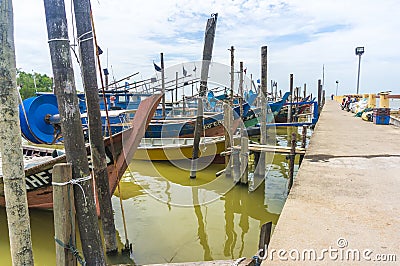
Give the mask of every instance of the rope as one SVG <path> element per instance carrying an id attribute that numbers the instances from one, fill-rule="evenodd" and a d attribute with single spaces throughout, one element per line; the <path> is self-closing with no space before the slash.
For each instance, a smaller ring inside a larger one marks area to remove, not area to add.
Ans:
<path id="1" fill-rule="evenodd" d="M 48 43 L 55 41 L 65 41 L 69 42 L 69 39 L 63 38 L 53 38 L 55 39 L 50 39 L 49 38 Z"/>
<path id="2" fill-rule="evenodd" d="M 68 250 L 72 253 L 74 257 L 76 257 L 79 263 L 84 266 L 86 265 L 86 261 L 80 256 L 79 252 L 74 245 L 70 244 L 72 243 L 67 244 L 67 245 L 60 240 L 55 237 L 56 238 L 54 238 L 57 244 L 64 248 Z"/>
<path id="3" fill-rule="evenodd" d="M 78 179 L 72 179 L 66 182 L 59 183 L 57 182 L 52 182 L 52 185 L 60 186 L 64 186 L 70 184 L 74 185 L 78 185 L 80 188 L 83 194 L 85 202 L 85 206 L 86 204 L 86 196 L 82 186 L 78 183 L 90 180 L 92 178 L 89 174 L 89 176 L 77 178 Z"/>
<path id="4" fill-rule="evenodd" d="M 81 39 L 86 35 L 88 35 L 94 33 L 91 31 L 84 33 L 80 36 L 77 38 L 79 43 L 85 42 L 86 41 L 91 40 L 93 39 L 93 35 L 85 39 Z"/>

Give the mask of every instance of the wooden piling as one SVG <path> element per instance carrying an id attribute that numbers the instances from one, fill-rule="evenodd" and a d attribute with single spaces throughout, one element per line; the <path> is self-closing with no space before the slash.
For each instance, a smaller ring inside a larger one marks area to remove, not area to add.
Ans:
<path id="1" fill-rule="evenodd" d="M 234 148 L 232 147 L 231 159 L 232 167 L 232 175 L 234 183 L 238 183 L 240 180 L 240 168 L 241 170 L 240 163 L 240 149 Z"/>
<path id="2" fill-rule="evenodd" d="M 208 76 L 210 63 L 211 63 L 213 46 L 214 42 L 216 26 L 218 14 L 212 14 L 212 17 L 208 19 L 205 32 L 205 38 L 203 52 L 203 58 L 202 63 L 199 94 L 197 110 L 197 115 L 194 134 L 194 140 L 192 156 L 191 165 L 190 178 L 196 178 L 197 166 L 197 162 L 199 150 L 200 137 L 204 130 L 203 127 L 203 97 L 205 97 L 207 89 Z"/>
<path id="3" fill-rule="evenodd" d="M 322 86 L 320 78 L 318 81 L 318 113 L 319 115 L 322 109 L 321 105 L 322 103 Z"/>
<path id="4" fill-rule="evenodd" d="M 290 74 L 290 89 L 289 102 L 292 103 L 293 101 L 293 74 Z M 287 118 L 287 122 L 290 123 L 292 122 L 292 105 L 290 105 L 292 104 L 288 105 L 288 111 Z"/>
<path id="5" fill-rule="evenodd" d="M 177 104 L 178 102 L 178 72 L 176 72 L 176 77 L 175 82 L 176 80 L 175 89 L 175 97 Z M 183 89 L 184 91 L 184 87 L 185 87 L 183 84 Z M 173 99 L 172 102 L 173 103 L 174 103 Z"/>
<path id="6" fill-rule="evenodd" d="M 245 130 L 244 123 L 241 123 L 240 128 L 241 144 L 239 164 L 240 164 L 239 171 L 239 178 L 241 182 L 242 183 L 247 184 L 248 180 L 248 139 Z M 239 81 L 240 107 L 240 117 L 244 116 L 243 115 L 243 102 L 244 104 L 243 95 L 243 62 L 240 62 L 240 77 Z"/>
<path id="7" fill-rule="evenodd" d="M 230 97 L 231 107 L 233 102 L 234 88 L 234 49 L 235 51 L 234 46 L 231 46 L 230 51 L 231 58 L 230 63 Z"/>
<path id="8" fill-rule="evenodd" d="M 240 159 L 240 167 L 241 179 L 241 183 L 246 184 L 248 183 L 248 160 L 249 154 L 248 141 L 248 137 L 246 136 L 242 136 L 241 139 Z"/>
<path id="9" fill-rule="evenodd" d="M 259 257 L 263 257 L 265 256 L 265 252 L 267 252 L 270 241 L 272 229 L 272 222 L 270 222 L 263 224 L 261 227 L 260 234 L 259 243 L 258 247 L 260 252 L 263 252 L 257 255 L 261 256 Z"/>
<path id="10" fill-rule="evenodd" d="M 302 141 L 301 148 L 305 148 L 306 147 L 307 131 L 307 126 L 303 126 L 302 131 Z M 301 154 L 299 160 L 299 165 L 301 165 L 304 158 L 304 154 Z"/>
<path id="11" fill-rule="evenodd" d="M 15 265 L 34 265 L 32 249 L 30 222 L 27 199 L 24 166 L 22 150 L 22 142 L 20 127 L 18 109 L 18 95 L 16 83 L 16 71 L 13 18 L 13 6 L 11 0 L 4 0 L 0 2 L 0 33 L 2 37 L 0 39 L 1 44 L 0 55 L 0 148 L 2 159 L 2 171 L 3 175 L 2 180 L 4 184 L 4 192 L 8 226 L 12 264 Z"/>
<path id="12" fill-rule="evenodd" d="M 306 96 L 307 92 L 306 93 L 307 88 L 306 83 L 304 83 L 303 97 L 303 99 L 306 99 L 307 94 Z M 312 100 L 311 98 L 310 100 Z"/>
<path id="13" fill-rule="evenodd" d="M 105 265 L 105 260 L 101 242 L 94 198 L 93 180 L 89 178 L 90 173 L 85 145 L 76 92 L 68 34 L 68 27 L 66 18 L 64 0 L 44 0 L 45 10 L 50 52 L 54 79 L 54 90 L 57 97 L 57 101 L 61 120 L 61 125 L 64 141 L 67 162 L 72 164 L 72 175 L 74 179 L 85 178 L 89 179 L 79 183 L 81 185 L 74 187 L 75 204 L 77 213 L 78 223 L 84 257 L 88 265 Z"/>
<path id="14" fill-rule="evenodd" d="M 295 153 L 296 149 L 296 141 L 297 135 L 294 131 L 292 134 L 291 145 L 291 152 L 289 156 L 289 178 L 288 189 L 290 190 L 293 184 L 294 172 Z"/>
<path id="15" fill-rule="evenodd" d="M 260 100 L 261 104 L 260 129 L 260 144 L 267 144 L 267 131 L 266 127 L 267 111 L 267 92 L 268 94 L 267 86 L 268 80 L 267 76 L 268 62 L 268 47 L 264 45 L 261 49 L 261 91 L 260 95 L 261 99 Z M 265 161 L 266 153 L 262 151 L 259 156 L 258 160 L 257 169 L 257 174 L 261 177 L 265 177 Z"/>
<path id="16" fill-rule="evenodd" d="M 163 53 L 160 53 L 161 67 L 161 73 L 162 91 L 163 94 L 162 99 L 162 117 L 164 118 L 166 117 L 165 102 L 165 77 L 164 62 L 164 58 Z"/>
<path id="17" fill-rule="evenodd" d="M 71 184 L 67 184 L 65 185 L 53 185 L 53 208 L 54 222 L 55 238 L 64 244 L 76 247 L 76 240 L 74 228 L 75 228 L 75 211 L 73 189 Z M 71 164 L 67 163 L 62 164 L 57 164 L 53 167 L 52 182 L 60 184 L 68 182 L 72 179 L 72 169 Z M 72 251 L 63 247 L 57 240 L 56 245 L 56 265 L 60 266 L 64 265 L 71 266 L 77 265 L 77 262 Z"/>
<path id="18" fill-rule="evenodd" d="M 90 0 L 74 0 L 74 9 L 76 20 L 76 25 L 77 35 L 82 37 L 79 41 L 79 52 L 81 64 L 82 78 L 83 82 L 88 115 L 89 135 L 89 140 L 91 148 L 91 156 L 93 164 L 93 174 L 96 181 L 96 189 L 100 210 L 100 214 L 106 251 L 109 254 L 116 254 L 118 250 L 115 225 L 109 186 L 105 148 L 102 130 L 103 127 L 101 118 L 96 67 L 95 53 L 98 54 L 98 47 L 95 48 L 94 43 L 91 38 L 96 39 L 92 13 L 91 12 Z M 104 103 L 107 109 L 105 96 Z M 99 69 L 101 72 L 101 66 L 99 63 Z M 109 132 L 110 136 L 113 133 Z M 104 85 L 101 87 L 104 89 Z"/>
<path id="19" fill-rule="evenodd" d="M 232 111 L 232 109 L 229 104 L 225 103 L 223 106 L 224 110 L 224 121 L 225 141 L 225 151 L 226 151 L 233 145 L 232 142 L 232 134 L 231 130 L 232 124 L 231 126 L 232 121 L 231 117 Z M 227 178 L 231 176 L 231 171 L 230 156 L 228 155 L 229 156 L 225 156 L 225 164 L 226 170 L 225 174 Z"/>

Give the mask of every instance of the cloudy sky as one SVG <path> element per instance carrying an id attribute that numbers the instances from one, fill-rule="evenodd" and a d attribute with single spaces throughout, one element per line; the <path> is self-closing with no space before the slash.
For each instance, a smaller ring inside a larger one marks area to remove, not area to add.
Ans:
<path id="1" fill-rule="evenodd" d="M 269 54 L 269 69 L 268 78 L 277 81 L 280 89 L 287 90 L 289 82 L 289 74 L 293 72 L 295 86 L 302 86 L 306 83 L 309 90 L 316 92 L 317 79 L 322 79 L 323 67 L 327 94 L 334 93 L 336 89 L 336 80 L 339 80 L 339 93 L 356 92 L 358 59 L 355 53 L 355 46 L 365 46 L 365 52 L 361 60 L 360 92 L 375 92 L 390 90 L 400 95 L 400 87 L 397 79 L 400 73 L 399 31 L 400 25 L 400 1 L 396 0 L 259 0 L 148 0 L 144 1 L 132 0 L 107 1 L 103 0 L 92 0 L 93 11 L 97 36 L 101 48 L 108 53 L 108 65 L 117 79 L 139 71 L 142 78 L 154 75 L 153 60 L 159 62 L 159 53 L 164 52 L 165 66 L 201 59 L 202 54 L 205 24 L 211 13 L 219 13 L 218 18 L 213 57 L 214 62 L 230 65 L 230 54 L 228 48 L 235 46 L 236 69 L 243 60 L 248 74 L 252 73 L 255 78 L 260 77 L 260 52 L 261 46 L 267 45 Z M 46 29 L 43 0 L 14 0 L 15 39 L 17 66 L 27 72 L 33 71 L 47 74 L 52 76 Z M 71 25 L 71 1 L 66 0 L 66 10 Z M 107 65 L 107 56 L 103 54 L 102 66 Z M 71 27 L 69 31 L 71 36 L 73 32 Z M 82 85 L 77 81 L 78 89 Z M 77 69 L 76 76 L 80 76 Z"/>

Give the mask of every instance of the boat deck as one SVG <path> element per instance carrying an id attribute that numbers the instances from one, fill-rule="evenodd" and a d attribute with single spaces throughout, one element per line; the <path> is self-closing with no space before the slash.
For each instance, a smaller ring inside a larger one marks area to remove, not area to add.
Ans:
<path id="1" fill-rule="evenodd" d="M 308 265 L 328 265 L 341 263 L 362 265 L 369 264 L 375 265 L 383 261 L 400 261 L 400 198 L 399 194 L 400 180 L 400 128 L 390 125 L 376 125 L 352 116 L 355 114 L 342 111 L 335 101 L 327 101 L 324 107 L 302 164 L 273 234 L 268 254 L 275 251 L 273 258 L 269 256 L 262 265 L 281 265 L 285 259 L 285 264 Z M 316 258 L 309 258 L 311 251 L 316 253 Z"/>

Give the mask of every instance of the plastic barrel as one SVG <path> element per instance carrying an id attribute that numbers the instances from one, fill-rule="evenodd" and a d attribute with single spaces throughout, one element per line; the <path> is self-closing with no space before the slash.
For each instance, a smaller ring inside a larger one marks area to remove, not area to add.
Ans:
<path id="1" fill-rule="evenodd" d="M 24 109 L 20 104 L 19 108 L 20 114 L 20 123 L 22 135 L 29 141 L 33 143 L 39 144 L 44 143 L 52 143 L 54 136 L 54 127 L 50 124 L 45 121 L 46 115 L 55 115 L 59 113 L 58 108 L 56 96 L 52 94 L 44 94 L 37 97 L 29 98 L 23 101 Z"/>

